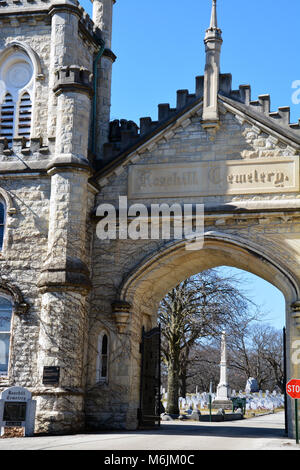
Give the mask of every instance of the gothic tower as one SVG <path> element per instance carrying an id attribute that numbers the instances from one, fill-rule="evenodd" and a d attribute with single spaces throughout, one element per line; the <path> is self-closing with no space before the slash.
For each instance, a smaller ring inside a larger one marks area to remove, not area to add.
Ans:
<path id="1" fill-rule="evenodd" d="M 94 23 L 76 0 L 7 0 L 0 3 L 0 107 L 1 117 L 0 160 L 1 248 L 0 261 L 0 304 L 10 311 L 5 339 L 1 338 L 0 389 L 13 385 L 28 386 L 38 401 L 36 431 L 51 432 L 73 431 L 82 428 L 84 423 L 84 361 L 89 291 L 91 287 L 90 274 L 90 259 L 89 216 L 97 189 L 88 181 L 101 154 L 101 146 L 107 137 L 109 120 L 111 67 L 115 55 L 110 51 L 111 39 L 112 0 L 94 0 Z"/>

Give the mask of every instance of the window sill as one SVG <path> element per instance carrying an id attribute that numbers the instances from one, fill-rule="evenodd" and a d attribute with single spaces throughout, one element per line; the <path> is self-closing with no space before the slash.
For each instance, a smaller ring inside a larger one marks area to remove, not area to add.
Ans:
<path id="1" fill-rule="evenodd" d="M 0 387 L 5 386 L 9 386 L 9 380 L 7 376 L 0 376 Z"/>
<path id="2" fill-rule="evenodd" d="M 95 385 L 97 386 L 101 386 L 108 385 L 108 380 L 106 379 L 100 379 L 102 380 L 98 380 Z"/>

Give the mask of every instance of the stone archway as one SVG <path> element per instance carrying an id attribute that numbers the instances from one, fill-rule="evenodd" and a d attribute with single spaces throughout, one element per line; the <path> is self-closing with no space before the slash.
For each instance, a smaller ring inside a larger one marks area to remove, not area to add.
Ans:
<path id="1" fill-rule="evenodd" d="M 285 298 L 286 304 L 287 360 L 287 378 L 299 376 L 299 366 L 292 363 L 293 347 L 294 340 L 300 339 L 300 332 L 295 313 L 298 303 L 300 286 L 296 277 L 275 253 L 269 253 L 268 249 L 240 237 L 218 232 L 208 232 L 205 236 L 205 242 L 202 250 L 189 252 L 185 250 L 184 242 L 170 243 L 147 258 L 129 275 L 122 285 L 120 299 L 131 305 L 130 325 L 131 335 L 131 351 L 129 381 L 130 385 L 129 400 L 130 417 L 127 421 L 127 426 L 131 428 L 136 427 L 136 420 L 131 420 L 138 405 L 140 380 L 140 360 L 138 352 L 139 344 L 138 340 L 142 326 L 149 328 L 155 326 L 158 304 L 169 290 L 183 280 L 195 274 L 204 270 L 224 265 L 238 268 L 256 275 L 271 283 L 281 291 Z M 293 407 L 289 401 L 288 406 L 288 423 L 291 437 L 294 429 Z"/>

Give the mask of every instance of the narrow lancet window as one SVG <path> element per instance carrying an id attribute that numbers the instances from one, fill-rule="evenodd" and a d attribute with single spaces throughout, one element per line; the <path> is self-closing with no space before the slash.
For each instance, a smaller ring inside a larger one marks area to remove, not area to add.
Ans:
<path id="1" fill-rule="evenodd" d="M 0 376 L 7 376 L 8 374 L 9 359 L 10 347 L 11 329 L 12 311 L 12 304 L 10 300 L 3 296 L 0 296 Z"/>
<path id="2" fill-rule="evenodd" d="M 0 132 L 1 138 L 6 138 L 9 148 L 12 144 L 14 130 L 15 111 L 15 107 L 13 99 L 10 93 L 7 93 L 1 106 L 1 113 Z"/>
<path id="3" fill-rule="evenodd" d="M 98 341 L 97 364 L 97 368 L 96 377 L 97 382 L 103 382 L 107 381 L 108 377 L 108 337 L 106 333 L 99 334 Z"/>
<path id="4" fill-rule="evenodd" d="M 32 105 L 30 97 L 30 96 L 26 91 L 21 97 L 19 107 L 18 131 L 18 136 L 20 137 L 24 137 L 27 139 L 31 138 L 30 137 L 31 127 L 31 111 Z"/>
<path id="5" fill-rule="evenodd" d="M 5 207 L 4 203 L 0 201 L 0 251 L 2 251 L 4 237 L 5 219 Z"/>

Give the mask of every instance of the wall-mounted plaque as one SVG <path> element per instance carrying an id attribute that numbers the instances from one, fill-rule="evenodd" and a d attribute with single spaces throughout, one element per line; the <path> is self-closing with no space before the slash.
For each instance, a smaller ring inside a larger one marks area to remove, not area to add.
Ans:
<path id="1" fill-rule="evenodd" d="M 11 423 L 20 422 L 24 422 L 26 419 L 26 412 L 27 404 L 22 402 L 5 402 L 4 406 L 3 421 L 6 421 L 5 425 L 7 426 L 9 421 Z M 13 425 L 15 424 L 10 424 Z"/>
<path id="2" fill-rule="evenodd" d="M 52 386 L 59 385 L 60 371 L 60 367 L 54 366 L 45 366 L 43 370 L 43 384 L 46 385 L 50 385 Z"/>

